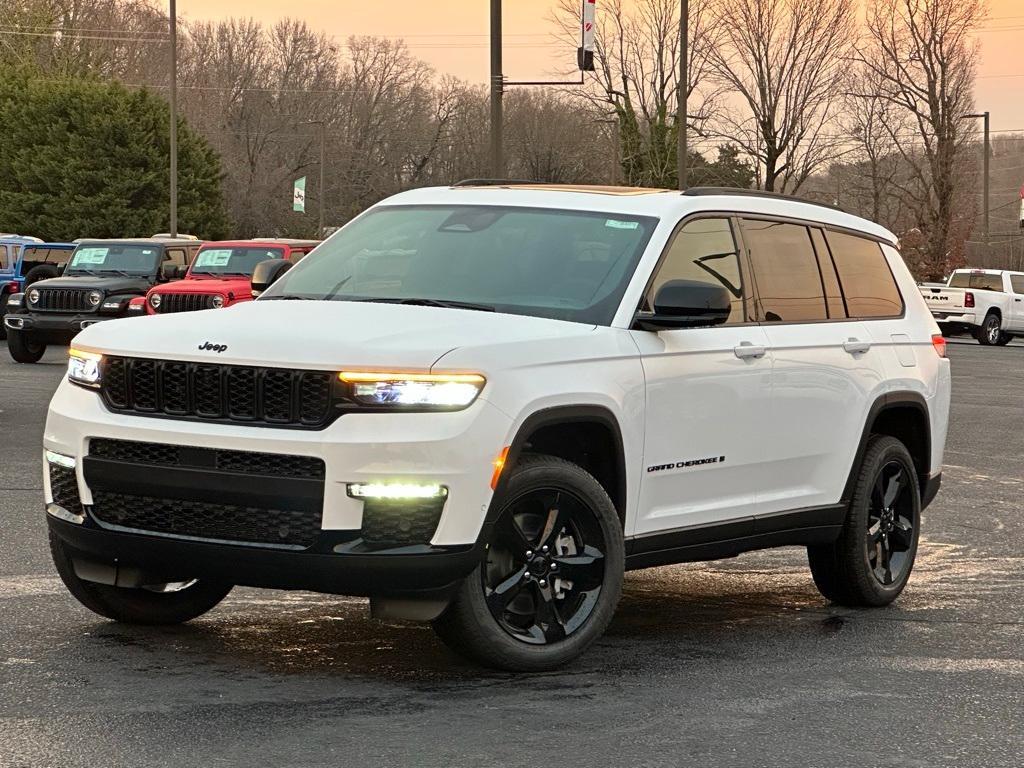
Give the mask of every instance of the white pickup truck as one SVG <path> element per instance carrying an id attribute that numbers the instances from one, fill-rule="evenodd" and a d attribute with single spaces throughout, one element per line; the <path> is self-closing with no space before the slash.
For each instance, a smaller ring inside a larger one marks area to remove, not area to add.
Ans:
<path id="1" fill-rule="evenodd" d="M 920 289 L 927 304 L 944 335 L 968 332 L 984 345 L 1006 345 L 1014 336 L 1024 336 L 1024 272 L 980 269 L 961 269 L 953 272 L 946 284 L 922 284 Z"/>

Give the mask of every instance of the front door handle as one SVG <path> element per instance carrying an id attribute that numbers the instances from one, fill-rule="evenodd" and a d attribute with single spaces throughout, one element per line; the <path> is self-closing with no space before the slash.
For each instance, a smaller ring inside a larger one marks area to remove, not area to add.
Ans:
<path id="1" fill-rule="evenodd" d="M 852 337 L 843 343 L 843 347 L 845 351 L 851 354 L 866 353 L 871 347 L 871 342 L 867 341 L 862 341 Z"/>
<path id="2" fill-rule="evenodd" d="M 754 359 L 763 357 L 766 353 L 766 346 L 755 345 L 748 341 L 744 341 L 734 348 L 734 353 L 738 359 Z"/>

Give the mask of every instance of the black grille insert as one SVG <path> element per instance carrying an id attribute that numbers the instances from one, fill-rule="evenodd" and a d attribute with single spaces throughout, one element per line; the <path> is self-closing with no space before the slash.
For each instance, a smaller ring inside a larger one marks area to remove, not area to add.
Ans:
<path id="1" fill-rule="evenodd" d="M 105 356 L 102 366 L 101 392 L 107 407 L 116 411 L 156 414 L 177 418 L 227 421 L 297 428 L 322 428 L 332 417 L 332 392 L 334 376 L 332 372 L 224 365 Z"/>
<path id="2" fill-rule="evenodd" d="M 29 304 L 30 309 L 44 311 L 71 312 L 84 312 L 96 310 L 96 306 L 91 303 L 88 297 L 92 289 L 73 289 L 39 288 L 39 300 L 34 304 Z"/>
<path id="3" fill-rule="evenodd" d="M 137 464 L 160 466 L 205 468 L 228 472 L 271 476 L 322 480 L 325 476 L 325 466 L 322 460 L 314 457 L 195 447 L 101 438 L 92 438 L 89 444 L 89 455 L 101 458 Z"/>
<path id="4" fill-rule="evenodd" d="M 50 463 L 49 468 L 49 476 L 51 492 L 53 503 L 63 508 L 70 513 L 78 515 L 82 514 L 82 505 L 80 500 L 76 474 L 74 469 Z"/>
<path id="5" fill-rule="evenodd" d="M 195 311 L 213 308 L 213 295 L 197 293 L 160 293 L 160 305 L 154 308 L 156 312 L 162 314 Z"/>
<path id="6" fill-rule="evenodd" d="M 93 495 L 92 515 L 100 524 L 151 533 L 210 540 L 306 548 L 314 544 L 321 531 L 321 516 L 320 512 L 269 509 L 131 495 L 107 491 L 96 491 Z"/>

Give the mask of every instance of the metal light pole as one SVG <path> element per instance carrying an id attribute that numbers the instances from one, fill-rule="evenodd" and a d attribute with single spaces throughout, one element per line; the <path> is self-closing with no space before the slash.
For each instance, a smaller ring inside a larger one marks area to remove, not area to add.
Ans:
<path id="1" fill-rule="evenodd" d="M 678 144 L 677 152 L 678 156 L 678 182 L 681 190 L 687 189 L 688 183 L 688 170 L 689 166 L 687 132 L 688 110 L 688 38 L 689 16 L 689 0 L 681 0 L 679 40 L 680 52 L 680 62 L 677 89 L 677 121 Z"/>
<path id="2" fill-rule="evenodd" d="M 502 33 L 502 0 L 490 0 L 490 41 L 491 63 L 490 117 L 492 174 L 495 179 L 504 177 L 503 138 L 503 115 L 502 100 L 503 96 Z"/>
<path id="3" fill-rule="evenodd" d="M 990 112 L 986 111 L 982 113 L 967 114 L 962 117 L 973 119 L 981 118 L 984 122 L 984 143 L 983 176 L 984 193 L 983 198 L 983 226 L 986 245 L 990 242 L 990 157 L 991 153 L 990 138 Z"/>
<path id="4" fill-rule="evenodd" d="M 170 127 L 169 136 L 170 164 L 170 217 L 169 232 L 172 238 L 177 236 L 177 158 L 177 79 L 176 66 L 177 62 L 176 31 L 176 0 L 169 0 L 170 26 L 171 71 L 170 90 Z"/>

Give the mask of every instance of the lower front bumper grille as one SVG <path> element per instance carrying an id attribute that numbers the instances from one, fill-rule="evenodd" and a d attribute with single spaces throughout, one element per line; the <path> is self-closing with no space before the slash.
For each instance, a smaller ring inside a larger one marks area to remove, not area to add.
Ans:
<path id="1" fill-rule="evenodd" d="M 68 512 L 77 515 L 82 515 L 82 505 L 80 499 L 76 474 L 74 469 L 54 464 L 48 464 L 50 486 L 53 503 L 61 507 Z"/>
<path id="2" fill-rule="evenodd" d="M 96 491 L 93 495 L 92 517 L 102 526 L 192 539 L 296 548 L 306 548 L 314 544 L 321 531 L 321 514 L 317 511 L 268 509 L 213 503 L 132 495 L 108 491 Z"/>

